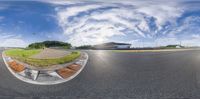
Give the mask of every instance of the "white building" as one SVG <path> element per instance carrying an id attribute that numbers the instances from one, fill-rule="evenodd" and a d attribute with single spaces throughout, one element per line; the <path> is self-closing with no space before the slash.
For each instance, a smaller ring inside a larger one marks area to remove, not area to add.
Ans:
<path id="1" fill-rule="evenodd" d="M 92 46 L 96 49 L 130 49 L 131 45 L 132 44 L 123 43 L 109 42 L 110 43 L 105 43 Z"/>

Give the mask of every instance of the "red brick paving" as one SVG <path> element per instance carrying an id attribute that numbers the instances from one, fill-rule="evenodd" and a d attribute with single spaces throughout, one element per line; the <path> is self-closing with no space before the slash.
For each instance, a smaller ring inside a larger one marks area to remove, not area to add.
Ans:
<path id="1" fill-rule="evenodd" d="M 26 68 L 24 66 L 20 64 L 15 61 L 11 61 L 13 62 L 8 62 L 9 65 L 13 71 L 17 72 L 21 72 Z"/>

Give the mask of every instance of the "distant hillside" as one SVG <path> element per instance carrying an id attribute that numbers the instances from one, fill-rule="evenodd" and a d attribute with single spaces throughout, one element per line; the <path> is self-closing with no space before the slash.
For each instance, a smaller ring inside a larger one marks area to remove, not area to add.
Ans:
<path id="1" fill-rule="evenodd" d="M 58 47 L 67 48 L 67 49 L 71 48 L 71 44 L 69 43 L 58 41 L 42 41 L 44 42 L 39 42 L 33 43 L 29 45 L 28 44 L 28 48 L 33 48 L 38 49 L 46 47 L 48 48 L 51 47 Z"/>

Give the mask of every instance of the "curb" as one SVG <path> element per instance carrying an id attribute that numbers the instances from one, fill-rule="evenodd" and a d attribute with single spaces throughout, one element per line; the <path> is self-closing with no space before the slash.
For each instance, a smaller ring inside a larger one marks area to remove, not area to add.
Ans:
<path id="1" fill-rule="evenodd" d="M 41 85 L 53 85 L 63 83 L 73 79 L 74 78 L 81 72 L 87 63 L 89 57 L 87 53 L 85 52 L 81 52 L 84 53 L 86 56 L 86 58 L 83 63 L 81 67 L 76 73 L 69 77 L 65 79 L 63 78 L 59 80 L 54 81 L 50 81 L 42 82 L 35 81 L 31 79 L 26 78 L 16 73 L 11 69 L 6 61 L 4 54 L 4 50 L 2 53 L 2 57 L 4 62 L 6 66 L 13 76 L 14 76 L 18 79 L 24 82 L 32 84 Z"/>

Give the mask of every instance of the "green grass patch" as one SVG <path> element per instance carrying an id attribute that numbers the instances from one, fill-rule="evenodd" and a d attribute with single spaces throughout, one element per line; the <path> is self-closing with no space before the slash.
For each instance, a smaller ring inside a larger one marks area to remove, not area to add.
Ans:
<path id="1" fill-rule="evenodd" d="M 30 50 L 26 49 L 28 50 L 24 49 L 13 49 L 5 51 L 5 54 L 11 57 L 22 57 L 27 58 L 33 55 L 37 54 L 42 50 L 36 49 L 31 49 L 33 50 L 29 49 Z"/>
<path id="2" fill-rule="evenodd" d="M 52 65 L 61 64 L 67 63 L 72 61 L 79 57 L 80 56 L 80 52 L 76 51 L 75 51 L 70 54 L 60 58 L 50 59 L 41 59 L 31 58 L 32 55 L 38 54 L 41 50 L 36 49 L 32 50 L 16 49 L 11 49 L 13 50 L 9 50 L 5 51 L 5 54 L 20 61 L 24 62 L 33 66 L 42 67 L 47 67 Z"/>

